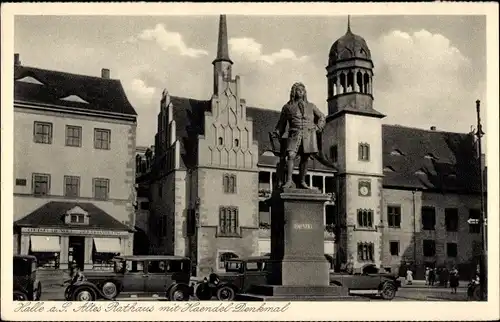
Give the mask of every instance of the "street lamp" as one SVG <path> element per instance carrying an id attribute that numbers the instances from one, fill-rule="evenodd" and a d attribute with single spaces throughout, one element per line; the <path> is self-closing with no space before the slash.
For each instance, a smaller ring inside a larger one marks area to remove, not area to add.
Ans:
<path id="1" fill-rule="evenodd" d="M 484 179 L 482 161 L 482 148 L 481 139 L 485 134 L 482 130 L 480 115 L 480 100 L 476 100 L 477 126 L 477 130 L 475 134 L 477 136 L 478 144 L 478 161 L 480 180 L 480 218 L 479 222 L 480 226 L 482 243 L 481 244 L 480 267 L 480 292 L 481 300 L 486 300 L 487 296 L 486 294 L 487 278 L 487 265 L 486 256 L 487 252 L 486 229 L 485 210 L 484 203 Z"/>

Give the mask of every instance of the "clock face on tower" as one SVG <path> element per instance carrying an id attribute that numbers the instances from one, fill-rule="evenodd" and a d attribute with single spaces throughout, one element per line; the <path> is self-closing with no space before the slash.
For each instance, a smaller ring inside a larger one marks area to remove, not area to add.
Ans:
<path id="1" fill-rule="evenodd" d="M 371 192 L 371 182 L 367 181 L 359 181 L 358 191 L 360 196 L 370 196 Z"/>

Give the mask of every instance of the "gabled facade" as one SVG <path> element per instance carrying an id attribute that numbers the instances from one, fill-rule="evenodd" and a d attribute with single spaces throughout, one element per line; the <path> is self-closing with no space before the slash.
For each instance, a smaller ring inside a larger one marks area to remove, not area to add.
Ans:
<path id="1" fill-rule="evenodd" d="M 21 254 L 33 253 L 45 266 L 64 269 L 74 260 L 83 270 L 104 267 L 110 254 L 131 254 L 135 221 L 134 201 L 136 120 L 136 112 L 127 99 L 120 81 L 109 78 L 109 70 L 103 69 L 101 77 L 93 77 L 23 66 L 16 54 L 14 72 L 14 176 L 15 180 L 14 195 L 14 252 Z M 55 241 L 49 246 L 39 245 L 40 238 Z"/>

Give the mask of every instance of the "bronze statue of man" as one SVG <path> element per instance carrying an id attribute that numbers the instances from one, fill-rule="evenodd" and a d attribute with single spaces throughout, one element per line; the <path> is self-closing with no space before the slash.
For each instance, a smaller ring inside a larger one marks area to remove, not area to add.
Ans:
<path id="1" fill-rule="evenodd" d="M 287 176 L 282 188 L 289 188 L 293 186 L 292 175 L 294 167 L 294 162 L 297 155 L 300 155 L 299 172 L 299 179 L 298 188 L 309 189 L 305 181 L 305 177 L 307 172 L 307 163 L 310 157 L 318 153 L 319 151 L 317 139 L 317 133 L 322 131 L 325 124 L 325 117 L 321 111 L 312 103 L 308 102 L 305 85 L 301 83 L 296 83 L 291 87 L 290 100 L 283 106 L 279 120 L 274 132 L 274 136 L 282 137 L 288 124 L 288 137 L 286 141 L 286 170 Z"/>

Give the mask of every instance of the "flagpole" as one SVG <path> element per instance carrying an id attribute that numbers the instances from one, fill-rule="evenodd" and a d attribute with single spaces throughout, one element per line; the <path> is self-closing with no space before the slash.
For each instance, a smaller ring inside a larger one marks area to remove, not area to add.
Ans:
<path id="1" fill-rule="evenodd" d="M 482 146 L 481 137 L 485 134 L 482 130 L 482 126 L 480 116 L 480 100 L 476 100 L 477 126 L 477 130 L 476 134 L 478 141 L 478 160 L 480 180 L 480 220 L 479 220 L 481 232 L 481 237 L 482 241 L 481 245 L 480 268 L 480 294 L 481 300 L 486 300 L 487 296 L 486 292 L 487 280 L 487 263 L 486 256 L 487 252 L 486 227 L 485 213 L 484 200 L 484 178 L 482 160 Z"/>

